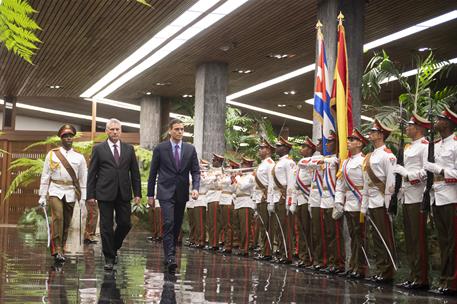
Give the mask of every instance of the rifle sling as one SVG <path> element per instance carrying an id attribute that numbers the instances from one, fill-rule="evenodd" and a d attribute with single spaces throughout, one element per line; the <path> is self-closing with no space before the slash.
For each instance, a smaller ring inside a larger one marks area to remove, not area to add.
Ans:
<path id="1" fill-rule="evenodd" d="M 61 153 L 60 149 L 54 149 L 53 151 L 55 154 L 59 159 L 66 170 L 69 174 L 72 179 L 73 186 L 75 187 L 75 193 L 78 200 L 78 202 L 81 198 L 81 190 L 80 186 L 79 181 L 73 168 L 68 161 L 65 156 Z"/>

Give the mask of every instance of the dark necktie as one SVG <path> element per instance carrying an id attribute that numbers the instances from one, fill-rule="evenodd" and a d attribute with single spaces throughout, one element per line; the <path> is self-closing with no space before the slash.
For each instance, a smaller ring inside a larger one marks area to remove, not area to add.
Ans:
<path id="1" fill-rule="evenodd" d="M 179 170 L 180 168 L 180 158 L 179 149 L 179 145 L 175 145 L 174 157 L 175 159 L 176 168 Z"/>
<path id="2" fill-rule="evenodd" d="M 117 148 L 117 145 L 115 144 L 113 145 L 113 149 L 114 153 L 113 151 L 115 161 L 118 166 L 119 164 L 120 157 L 119 152 Z"/>

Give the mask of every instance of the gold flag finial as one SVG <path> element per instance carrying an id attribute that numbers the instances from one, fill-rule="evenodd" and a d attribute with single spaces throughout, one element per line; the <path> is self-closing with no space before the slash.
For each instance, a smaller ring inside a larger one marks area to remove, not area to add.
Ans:
<path id="1" fill-rule="evenodd" d="M 342 24 L 344 17 L 344 16 L 340 10 L 338 17 L 337 18 L 339 21 L 339 25 L 343 25 Z"/>
<path id="2" fill-rule="evenodd" d="M 321 29 L 323 26 L 323 25 L 320 20 L 318 20 L 315 27 L 316 29 L 321 30 Z"/>
<path id="3" fill-rule="evenodd" d="M 315 27 L 317 30 L 317 35 L 318 39 L 323 39 L 322 36 L 323 38 L 322 33 L 322 29 L 323 25 L 320 21 L 319 19 L 318 22 L 317 22 Z"/>

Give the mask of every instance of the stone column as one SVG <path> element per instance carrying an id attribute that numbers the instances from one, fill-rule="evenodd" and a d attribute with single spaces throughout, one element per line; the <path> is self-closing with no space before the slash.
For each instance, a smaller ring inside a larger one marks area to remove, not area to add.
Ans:
<path id="1" fill-rule="evenodd" d="M 333 82 L 334 72 L 336 61 L 337 39 L 337 16 L 341 10 L 345 17 L 344 22 L 346 33 L 346 38 L 348 57 L 349 75 L 349 79 L 352 97 L 354 127 L 360 125 L 361 105 L 361 80 L 363 73 L 363 45 L 365 0 L 318 0 L 317 18 L 323 25 L 322 29 L 324 37 L 329 80 L 331 86 Z M 320 131 L 315 124 L 313 127 L 313 139 L 316 140 Z M 317 42 L 316 44 L 316 63 L 318 60 Z"/>
<path id="2" fill-rule="evenodd" d="M 210 62 L 199 65 L 196 72 L 195 98 L 194 137 L 194 142 L 199 158 L 210 160 L 212 152 L 222 154 L 225 152 L 225 140 L 224 136 L 225 124 L 225 120 L 226 98 L 228 82 L 228 66 L 226 63 L 214 62 Z"/>
<path id="3" fill-rule="evenodd" d="M 153 149 L 161 140 L 162 121 L 161 117 L 162 107 L 162 98 L 158 96 L 149 95 L 142 98 L 140 102 L 141 109 L 140 114 L 140 146 L 147 149 Z"/>

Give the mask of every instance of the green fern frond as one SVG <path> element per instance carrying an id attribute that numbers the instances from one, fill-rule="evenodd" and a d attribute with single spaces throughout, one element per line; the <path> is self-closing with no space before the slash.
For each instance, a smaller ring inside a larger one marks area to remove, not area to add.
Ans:
<path id="1" fill-rule="evenodd" d="M 43 159 L 37 159 L 19 158 L 12 162 L 9 170 L 16 169 L 20 167 L 22 168 L 26 168 L 13 179 L 8 188 L 4 200 L 5 200 L 11 196 L 18 188 L 27 186 L 34 181 L 37 180 L 42 172 L 44 161 Z"/>
<path id="2" fill-rule="evenodd" d="M 136 0 L 137 2 L 150 7 L 152 6 L 145 0 Z"/>

